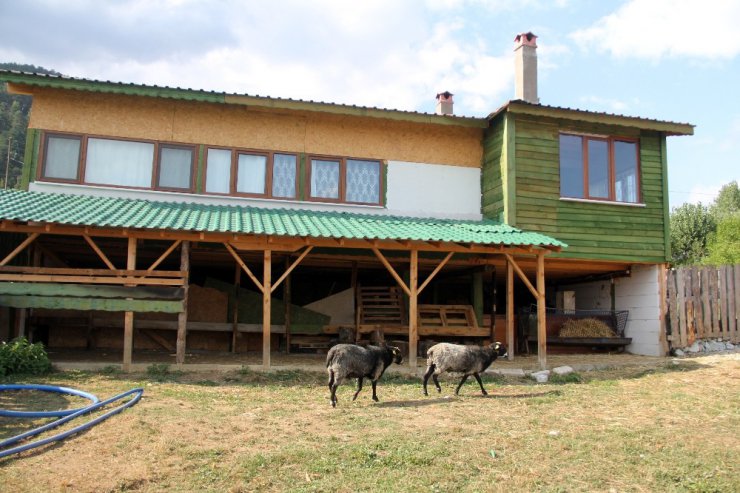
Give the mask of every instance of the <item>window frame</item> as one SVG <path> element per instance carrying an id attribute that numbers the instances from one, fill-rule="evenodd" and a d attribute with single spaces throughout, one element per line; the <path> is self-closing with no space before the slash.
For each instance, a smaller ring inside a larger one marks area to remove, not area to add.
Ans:
<path id="1" fill-rule="evenodd" d="M 561 144 L 561 137 L 565 135 L 581 138 L 581 146 L 582 160 L 581 167 L 583 174 L 583 197 L 577 197 L 562 194 L 562 184 L 560 188 L 560 197 L 564 199 L 581 200 L 599 202 L 608 202 L 620 204 L 635 205 L 643 204 L 642 198 L 641 178 L 640 139 L 632 137 L 600 135 L 565 131 L 558 134 L 558 149 Z M 635 144 L 636 197 L 634 202 L 616 199 L 616 175 L 615 142 L 622 142 Z M 589 140 L 598 141 L 603 141 L 607 143 L 608 175 L 608 197 L 598 197 L 589 195 L 589 159 L 588 144 Z M 562 183 L 562 163 L 559 156 L 558 160 L 559 178 Z"/>
<path id="2" fill-rule="evenodd" d="M 274 200 L 300 200 L 300 157 L 298 153 L 285 151 L 270 151 L 242 148 L 206 145 L 204 153 L 203 194 L 226 197 L 230 196 L 237 197 L 258 198 Z M 264 193 L 260 193 L 237 192 L 238 174 L 238 167 L 239 155 L 243 155 L 266 156 L 266 163 Z M 229 192 L 225 193 L 219 192 L 208 192 L 207 187 L 208 165 L 208 151 L 211 149 L 231 151 L 230 160 Z M 273 182 L 274 156 L 277 155 L 289 155 L 295 158 L 295 188 L 293 197 L 285 197 L 273 196 L 273 192 L 272 188 Z"/>
<path id="3" fill-rule="evenodd" d="M 90 134 L 85 134 L 58 132 L 44 132 L 42 149 L 39 158 L 40 164 L 35 175 L 38 181 L 47 182 L 64 183 L 127 189 L 177 192 L 186 193 L 194 193 L 195 187 L 197 145 L 149 140 Z M 153 144 L 152 169 L 150 187 L 142 187 L 89 182 L 85 180 L 88 142 L 90 138 L 96 139 Z M 81 145 L 77 167 L 77 177 L 73 180 L 49 177 L 45 176 L 49 137 L 69 138 L 79 140 Z M 190 175 L 189 188 L 158 187 L 160 167 L 161 151 L 162 147 L 186 149 L 191 151 Z"/>
<path id="4" fill-rule="evenodd" d="M 310 154 L 306 156 L 306 200 L 312 202 L 322 202 L 359 205 L 382 206 L 384 193 L 384 161 L 379 159 L 351 157 L 341 157 L 317 154 Z M 372 162 L 378 163 L 378 202 L 363 202 L 349 201 L 346 199 L 347 181 L 347 160 L 353 161 Z M 336 199 L 330 198 L 316 197 L 312 196 L 311 177 L 314 160 L 339 162 L 339 197 Z"/>

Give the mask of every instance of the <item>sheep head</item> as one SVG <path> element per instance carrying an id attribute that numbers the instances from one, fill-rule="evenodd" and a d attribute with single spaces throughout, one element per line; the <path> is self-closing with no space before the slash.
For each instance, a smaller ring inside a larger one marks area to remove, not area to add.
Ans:
<path id="1" fill-rule="evenodd" d="M 489 347 L 495 355 L 496 353 L 497 357 L 499 357 L 503 358 L 508 356 L 508 352 L 506 348 L 502 343 L 498 342 L 495 342 L 491 344 L 490 343 Z"/>
<path id="2" fill-rule="evenodd" d="M 403 356 L 401 351 L 398 347 L 392 346 L 388 346 L 393 356 L 393 362 L 397 364 L 401 364 L 403 360 Z"/>

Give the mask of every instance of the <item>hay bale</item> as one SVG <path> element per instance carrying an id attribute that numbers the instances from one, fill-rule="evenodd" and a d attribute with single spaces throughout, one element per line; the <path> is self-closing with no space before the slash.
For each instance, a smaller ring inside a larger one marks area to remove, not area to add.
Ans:
<path id="1" fill-rule="evenodd" d="M 612 338 L 617 336 L 611 328 L 604 322 L 595 318 L 585 318 L 583 319 L 570 319 L 563 323 L 559 333 L 559 337 L 599 338 Z"/>
<path id="2" fill-rule="evenodd" d="M 228 308 L 228 294 L 222 292 L 217 289 L 206 287 L 201 287 L 192 283 L 189 287 L 188 300 L 188 321 L 197 322 L 211 322 L 226 323 L 228 319 L 227 306 Z"/>

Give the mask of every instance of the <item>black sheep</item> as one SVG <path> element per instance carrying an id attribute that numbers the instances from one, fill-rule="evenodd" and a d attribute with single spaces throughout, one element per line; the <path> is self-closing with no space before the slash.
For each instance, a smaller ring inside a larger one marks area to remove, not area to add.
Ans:
<path id="1" fill-rule="evenodd" d="M 372 399 L 377 402 L 376 383 L 383 374 L 387 367 L 393 363 L 400 364 L 402 360 L 402 355 L 399 348 L 383 344 L 379 346 L 361 346 L 353 344 L 339 344 L 332 347 L 327 354 L 326 365 L 329 376 L 329 388 L 331 393 L 330 402 L 333 408 L 337 406 L 336 389 L 346 378 L 358 378 L 358 386 L 352 400 L 356 399 L 362 387 L 364 377 L 371 379 L 373 392 Z"/>
<path id="2" fill-rule="evenodd" d="M 442 373 L 449 372 L 462 373 L 463 377 L 455 391 L 457 396 L 461 387 L 471 374 L 475 377 L 481 388 L 483 395 L 487 395 L 479 374 L 486 370 L 497 358 L 507 356 L 507 350 L 501 343 L 497 342 L 484 347 L 476 346 L 468 346 L 446 343 L 438 343 L 427 350 L 427 368 L 423 380 L 424 395 L 428 395 L 427 388 L 427 382 L 431 375 L 439 393 L 441 389 L 437 376 Z"/>

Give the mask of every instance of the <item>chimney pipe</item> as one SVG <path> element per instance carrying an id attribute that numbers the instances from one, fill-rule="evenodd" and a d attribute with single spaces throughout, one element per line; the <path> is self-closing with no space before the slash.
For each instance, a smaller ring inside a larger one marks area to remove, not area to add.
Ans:
<path id="1" fill-rule="evenodd" d="M 515 37 L 515 99 L 522 100 L 529 103 L 539 104 L 537 85 L 537 61 L 536 50 L 537 46 L 536 42 L 537 36 L 530 32 L 519 34 Z"/>
<path id="2" fill-rule="evenodd" d="M 453 94 L 448 91 L 444 91 L 446 92 L 438 93 L 436 96 L 437 101 L 435 113 L 439 115 L 453 115 Z"/>

